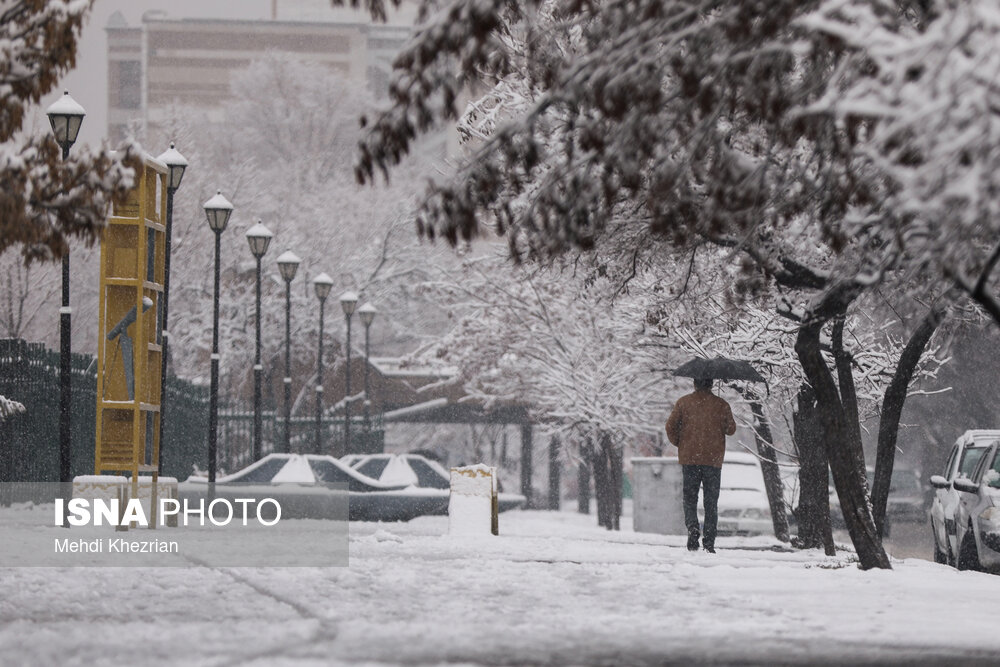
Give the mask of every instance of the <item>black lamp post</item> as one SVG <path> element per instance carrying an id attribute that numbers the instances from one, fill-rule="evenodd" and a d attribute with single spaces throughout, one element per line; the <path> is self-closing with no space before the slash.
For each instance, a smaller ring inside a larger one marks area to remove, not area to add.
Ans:
<path id="1" fill-rule="evenodd" d="M 262 451 L 261 443 L 262 437 L 262 373 L 263 369 L 261 358 L 261 260 L 266 253 L 274 234 L 259 220 L 256 224 L 245 233 L 251 252 L 256 260 L 256 290 L 255 335 L 256 339 L 255 352 L 254 379 L 254 424 L 252 454 L 252 460 L 256 461 L 260 459 Z"/>
<path id="2" fill-rule="evenodd" d="M 290 373 L 290 314 L 291 284 L 297 272 L 301 259 L 291 251 L 287 251 L 277 258 L 278 266 L 286 287 L 285 332 L 285 375 L 283 380 L 284 386 L 284 415 L 285 427 L 283 452 L 290 453 L 291 380 Z"/>
<path id="3" fill-rule="evenodd" d="M 209 494 L 213 494 L 216 474 L 218 405 L 219 367 L 219 320 L 220 298 L 220 242 L 221 234 L 227 227 L 233 208 L 232 204 L 219 192 L 204 204 L 208 223 L 215 236 L 213 311 L 213 325 L 211 367 L 208 467 Z"/>
<path id="4" fill-rule="evenodd" d="M 169 340 L 168 323 L 168 312 L 170 281 L 172 225 L 173 201 L 175 192 L 179 188 L 188 163 L 181 153 L 177 151 L 172 141 L 169 148 L 157 158 L 168 166 L 164 269 L 161 320 L 161 388 L 160 392 L 159 453 L 158 468 L 162 467 L 164 421 L 166 398 L 166 383 L 168 363 L 168 344 Z"/>
<path id="5" fill-rule="evenodd" d="M 370 409 L 369 394 L 369 374 L 370 362 L 369 333 L 370 327 L 377 313 L 376 308 L 370 303 L 366 303 L 358 309 L 358 313 L 365 328 L 365 356 L 364 379 L 364 422 L 366 435 L 371 433 Z"/>
<path id="6" fill-rule="evenodd" d="M 320 302 L 320 312 L 317 366 L 315 432 L 314 454 L 322 454 L 322 408 L 323 386 L 323 337 L 325 302 L 332 288 L 333 280 L 325 273 L 321 273 L 313 279 L 314 290 Z"/>
<path id="7" fill-rule="evenodd" d="M 340 302 L 346 320 L 346 361 L 345 384 L 344 415 L 344 439 L 343 450 L 337 454 L 338 457 L 350 453 L 350 424 L 351 416 L 350 411 L 351 403 L 350 399 L 351 393 L 351 321 L 359 296 L 350 290 L 341 295 Z"/>
<path id="8" fill-rule="evenodd" d="M 71 318 L 70 295 L 70 257 L 68 247 L 62 259 L 62 299 L 60 311 L 60 422 L 59 461 L 60 481 L 66 483 L 71 481 L 71 402 L 72 398 L 71 381 Z M 76 141 L 86 112 L 66 91 L 61 98 L 48 107 L 47 113 L 53 133 L 62 150 L 62 158 L 64 162 L 68 157 L 70 148 Z"/>

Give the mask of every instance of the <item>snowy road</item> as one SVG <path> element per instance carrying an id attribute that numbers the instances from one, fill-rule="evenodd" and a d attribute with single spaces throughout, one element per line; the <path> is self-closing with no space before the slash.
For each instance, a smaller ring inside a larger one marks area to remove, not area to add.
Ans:
<path id="1" fill-rule="evenodd" d="M 966 664 L 1000 663 L 1000 637 L 992 613 L 1000 596 L 1000 577 L 956 571 L 921 560 L 896 561 L 892 572 L 860 572 L 848 559 L 769 550 L 774 543 L 764 538 L 719 538 L 719 554 L 687 553 L 680 538 L 622 532 L 614 534 L 593 527 L 594 518 L 568 513 L 504 513 L 499 538 L 449 538 L 446 517 L 428 517 L 405 524 L 352 524 L 350 568 L 222 569 L 191 568 L 75 569 L 20 568 L 0 570 L 0 661 L 5 665 L 114 665 L 529 664 L 841 664 L 845 663 L 938 664 L 964 658 Z"/>

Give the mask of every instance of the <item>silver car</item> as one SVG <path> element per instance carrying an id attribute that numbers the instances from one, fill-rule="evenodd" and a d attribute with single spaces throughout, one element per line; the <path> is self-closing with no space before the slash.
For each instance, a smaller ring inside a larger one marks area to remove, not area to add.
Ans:
<path id="1" fill-rule="evenodd" d="M 773 525 L 760 462 L 756 456 L 748 453 L 731 451 L 726 453 L 721 472 L 718 527 L 718 535 L 743 536 L 773 534 Z"/>
<path id="2" fill-rule="evenodd" d="M 929 481 L 936 490 L 929 511 L 934 544 L 934 556 L 936 562 L 956 565 L 959 543 L 956 531 L 955 513 L 959 503 L 959 492 L 954 489 L 953 483 L 957 478 L 968 477 L 974 472 L 982 455 L 991 444 L 1000 438 L 1000 430 L 969 430 L 962 434 L 952 446 L 952 450 L 942 474 L 932 476 Z"/>
<path id="3" fill-rule="evenodd" d="M 974 472 L 968 477 L 958 477 L 952 485 L 959 494 L 959 503 L 955 511 L 956 534 L 959 546 L 956 559 L 958 569 L 986 570 L 1000 572 L 1000 442 L 994 442 L 983 454 Z"/>

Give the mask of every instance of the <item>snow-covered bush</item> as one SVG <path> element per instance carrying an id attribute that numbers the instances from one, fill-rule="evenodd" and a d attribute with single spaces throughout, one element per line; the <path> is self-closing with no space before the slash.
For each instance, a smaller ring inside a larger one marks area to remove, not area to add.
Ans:
<path id="1" fill-rule="evenodd" d="M 26 409 L 24 405 L 16 401 L 9 399 L 2 395 L 0 395 L 0 422 L 16 414 L 26 412 Z"/>

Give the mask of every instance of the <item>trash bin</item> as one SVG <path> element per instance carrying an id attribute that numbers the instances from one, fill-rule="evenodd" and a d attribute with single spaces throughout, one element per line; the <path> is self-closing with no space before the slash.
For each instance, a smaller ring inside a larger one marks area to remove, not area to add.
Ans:
<path id="1" fill-rule="evenodd" d="M 630 459 L 633 473 L 633 529 L 637 532 L 643 532 L 674 535 L 686 535 L 687 531 L 684 521 L 682 498 L 682 470 L 677 458 L 669 457 L 637 457 Z"/>

